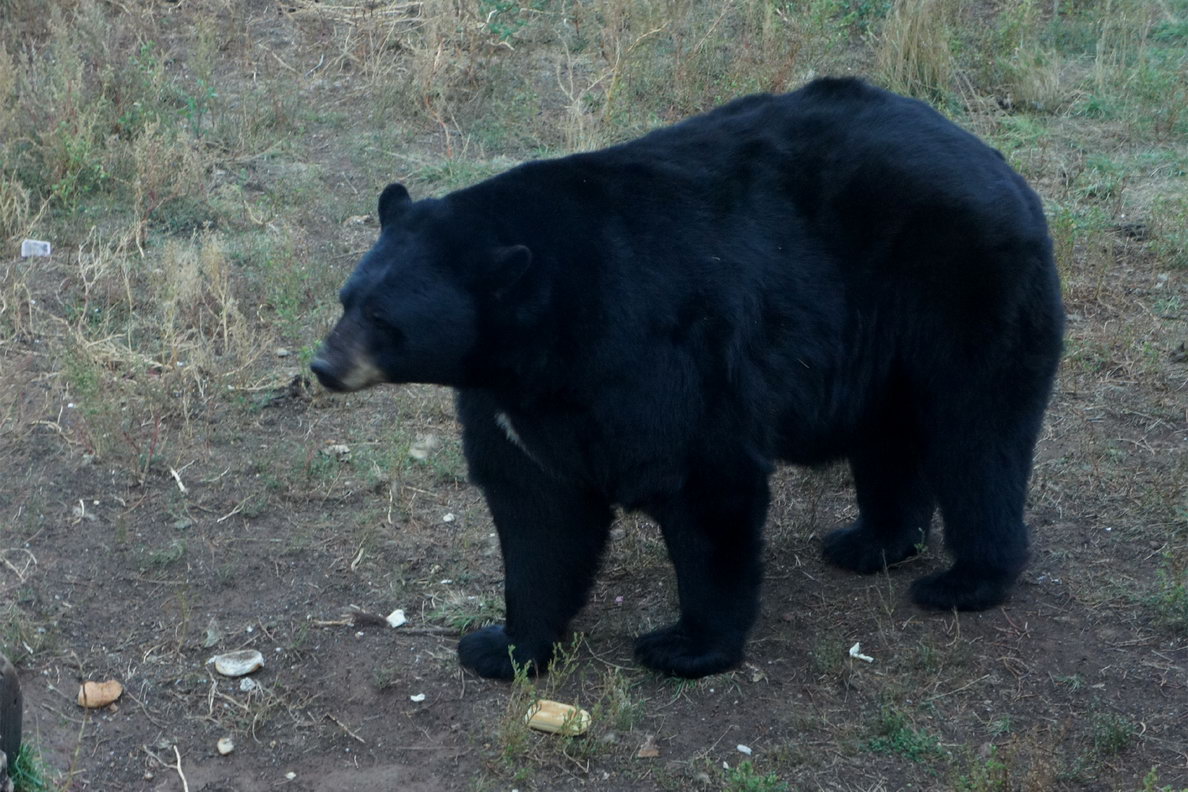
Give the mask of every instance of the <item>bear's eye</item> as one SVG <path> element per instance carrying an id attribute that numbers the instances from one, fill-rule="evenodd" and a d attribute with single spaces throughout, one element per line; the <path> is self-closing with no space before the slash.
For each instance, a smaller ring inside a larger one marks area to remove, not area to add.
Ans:
<path id="1" fill-rule="evenodd" d="M 391 325 L 383 310 L 378 306 L 369 306 L 364 309 L 363 314 L 366 321 L 371 324 L 384 327 Z"/>

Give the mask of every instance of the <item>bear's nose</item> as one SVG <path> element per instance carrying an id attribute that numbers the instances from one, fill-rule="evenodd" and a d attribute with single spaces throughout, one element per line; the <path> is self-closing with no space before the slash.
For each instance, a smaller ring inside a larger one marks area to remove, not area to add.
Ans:
<path id="1" fill-rule="evenodd" d="M 345 386 L 336 375 L 334 368 L 328 361 L 321 357 L 317 357 L 310 363 L 310 368 L 317 377 L 320 383 L 329 390 L 337 391 L 341 391 L 345 390 Z"/>

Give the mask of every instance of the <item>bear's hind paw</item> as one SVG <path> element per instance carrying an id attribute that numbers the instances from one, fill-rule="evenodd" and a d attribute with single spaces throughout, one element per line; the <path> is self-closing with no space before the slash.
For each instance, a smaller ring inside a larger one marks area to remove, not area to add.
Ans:
<path id="1" fill-rule="evenodd" d="M 457 645 L 460 664 L 485 678 L 508 680 L 515 678 L 517 667 L 524 668 L 530 677 L 543 672 L 551 659 L 551 650 L 533 655 L 514 643 L 507 634 L 503 625 L 490 625 L 462 637 Z"/>
<path id="2" fill-rule="evenodd" d="M 741 641 L 737 648 L 733 649 L 710 645 L 691 636 L 679 624 L 675 624 L 640 636 L 635 641 L 635 656 L 640 663 L 659 672 L 679 677 L 693 679 L 725 671 L 738 665 L 742 659 Z"/>
<path id="3" fill-rule="evenodd" d="M 838 567 L 862 574 L 872 574 L 883 570 L 918 554 L 920 548 L 915 544 L 908 544 L 901 547 L 886 548 L 859 521 L 850 527 L 834 530 L 825 536 L 822 543 L 822 554 L 826 561 Z"/>
<path id="4" fill-rule="evenodd" d="M 934 610 L 980 611 L 999 605 L 1006 599 L 1016 576 L 1011 574 L 978 574 L 953 568 L 922 577 L 911 584 L 911 598 L 919 606 Z"/>

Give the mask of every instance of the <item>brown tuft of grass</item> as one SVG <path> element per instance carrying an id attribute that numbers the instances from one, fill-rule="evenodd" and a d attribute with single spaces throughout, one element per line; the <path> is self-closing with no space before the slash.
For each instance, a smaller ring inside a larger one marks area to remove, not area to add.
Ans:
<path id="1" fill-rule="evenodd" d="M 956 66 L 951 44 L 954 9 L 950 0 L 897 0 L 881 31 L 875 51 L 875 70 L 884 85 L 897 92 L 935 101 L 948 97 L 954 89 L 956 81 Z"/>

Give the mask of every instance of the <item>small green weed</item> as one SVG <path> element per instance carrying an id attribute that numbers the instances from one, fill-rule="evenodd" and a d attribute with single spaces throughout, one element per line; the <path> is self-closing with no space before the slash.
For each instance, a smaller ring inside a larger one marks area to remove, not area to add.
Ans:
<path id="1" fill-rule="evenodd" d="M 997 749 L 992 745 L 990 756 L 982 761 L 975 761 L 969 772 L 958 777 L 955 786 L 957 792 L 1008 792 L 1011 788 L 1008 769 L 1005 763 L 997 757 Z"/>
<path id="2" fill-rule="evenodd" d="M 887 753 L 900 755 L 915 762 L 945 758 L 946 754 L 937 737 L 925 731 L 913 728 L 906 714 L 890 706 L 884 706 L 877 726 L 878 734 L 867 741 L 867 748 L 876 753 Z"/>
<path id="3" fill-rule="evenodd" d="M 1155 613 L 1157 621 L 1163 626 L 1175 632 L 1188 634 L 1188 565 L 1177 565 L 1170 553 L 1165 555 L 1165 562 L 1157 572 L 1155 591 L 1149 596 L 1149 602 Z"/>
<path id="4" fill-rule="evenodd" d="M 149 569 L 163 569 L 173 565 L 185 557 L 187 548 L 184 540 L 173 540 L 168 546 L 149 553 L 145 559 L 144 568 Z"/>
<path id="5" fill-rule="evenodd" d="M 437 606 L 428 613 L 428 621 L 446 626 L 459 632 L 464 632 L 472 628 L 497 622 L 503 618 L 502 602 L 498 598 L 485 596 L 467 595 L 457 592 L 449 592 L 442 599 Z"/>
<path id="6" fill-rule="evenodd" d="M 779 778 L 775 771 L 764 775 L 755 770 L 753 764 L 749 759 L 726 772 L 726 784 L 724 788 L 725 792 L 790 792 L 790 786 Z"/>
<path id="7" fill-rule="evenodd" d="M 1112 713 L 1099 713 L 1093 717 L 1093 745 L 1095 753 L 1100 757 L 1109 757 L 1118 755 L 1128 749 L 1133 743 L 1137 736 L 1134 724 L 1128 718 Z"/>
<path id="8" fill-rule="evenodd" d="M 51 648 L 51 633 L 45 628 L 38 625 L 17 603 L 23 601 L 29 604 L 35 603 L 34 596 L 26 589 L 18 589 L 13 602 L 0 605 L 0 649 L 18 666 Z"/>
<path id="9" fill-rule="evenodd" d="M 1177 790 L 1173 785 L 1159 785 L 1160 780 L 1158 775 L 1157 768 L 1152 767 L 1150 771 L 1145 775 L 1142 781 L 1143 785 L 1140 792 L 1188 792 L 1188 787 Z"/>
<path id="10" fill-rule="evenodd" d="M 50 792 L 51 786 L 48 776 L 48 771 L 38 755 L 28 743 L 22 745 L 10 774 L 12 780 L 14 784 L 14 792 Z"/>
<path id="11" fill-rule="evenodd" d="M 998 737 L 1011 733 L 1013 724 L 1010 715 L 993 720 L 987 727 L 987 731 L 993 736 Z"/>

